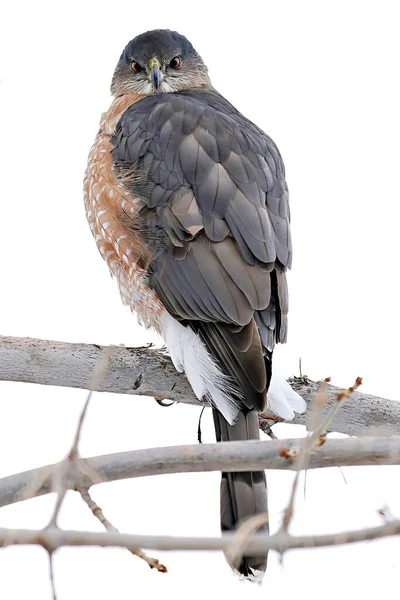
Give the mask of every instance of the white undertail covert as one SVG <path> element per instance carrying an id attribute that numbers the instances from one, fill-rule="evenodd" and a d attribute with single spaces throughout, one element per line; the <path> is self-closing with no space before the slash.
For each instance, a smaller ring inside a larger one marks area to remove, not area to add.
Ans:
<path id="1" fill-rule="evenodd" d="M 234 422 L 239 411 L 239 405 L 232 396 L 233 386 L 229 378 L 222 372 L 198 335 L 189 327 L 184 326 L 165 311 L 161 318 L 161 333 L 175 368 L 180 372 L 184 372 L 197 398 L 209 397 L 212 402 L 230 424 Z M 267 397 L 267 409 L 285 420 L 293 420 L 294 412 L 304 413 L 306 409 L 306 403 L 290 386 L 284 377 L 274 370 Z"/>

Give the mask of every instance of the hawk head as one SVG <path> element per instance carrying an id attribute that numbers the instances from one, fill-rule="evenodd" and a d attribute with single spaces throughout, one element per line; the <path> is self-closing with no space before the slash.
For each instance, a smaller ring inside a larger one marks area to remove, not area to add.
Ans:
<path id="1" fill-rule="evenodd" d="M 139 35 L 129 42 L 122 54 L 115 70 L 110 90 L 115 97 L 128 93 L 136 93 L 142 95 L 148 95 L 211 87 L 208 71 L 202 59 L 185 37 L 176 32 L 168 30 L 154 30 Z"/>

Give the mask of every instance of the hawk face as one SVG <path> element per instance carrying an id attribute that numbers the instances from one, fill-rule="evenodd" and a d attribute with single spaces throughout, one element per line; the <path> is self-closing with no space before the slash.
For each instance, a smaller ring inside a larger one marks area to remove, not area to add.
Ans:
<path id="1" fill-rule="evenodd" d="M 199 55 L 188 40 L 177 32 L 166 30 L 154 30 L 140 35 L 129 42 L 122 54 L 115 70 L 111 86 L 111 91 L 114 96 L 120 96 L 129 93 L 134 93 L 147 96 L 159 93 L 177 92 L 197 88 L 210 89 L 211 85 L 207 68 Z"/>

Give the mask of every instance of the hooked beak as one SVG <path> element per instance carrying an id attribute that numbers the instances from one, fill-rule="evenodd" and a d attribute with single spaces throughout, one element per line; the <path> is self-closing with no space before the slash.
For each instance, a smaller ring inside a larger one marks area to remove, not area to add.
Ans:
<path id="1" fill-rule="evenodd" d="M 155 89 L 158 90 L 161 82 L 163 80 L 164 76 L 162 72 L 161 71 L 161 64 L 158 59 L 154 58 L 152 58 L 149 62 L 150 77 L 150 81 L 151 81 Z"/>

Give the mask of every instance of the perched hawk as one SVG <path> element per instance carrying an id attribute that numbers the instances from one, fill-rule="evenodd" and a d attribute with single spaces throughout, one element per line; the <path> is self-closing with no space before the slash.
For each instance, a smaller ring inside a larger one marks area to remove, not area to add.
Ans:
<path id="1" fill-rule="evenodd" d="M 185 373 L 198 398 L 207 398 L 212 405 L 217 441 L 259 439 L 258 412 L 267 409 L 286 419 L 293 419 L 293 411 L 304 412 L 305 403 L 284 380 L 272 375 L 272 355 L 275 342 L 286 342 L 288 299 L 285 271 L 291 264 L 292 250 L 290 238 L 288 196 L 283 162 L 275 143 L 213 88 L 203 61 L 186 38 L 173 31 L 155 30 L 136 37 L 126 46 L 116 67 L 111 86 L 114 99 L 108 111 L 102 115 L 99 131 L 89 156 L 85 180 L 85 202 L 88 221 L 100 252 L 117 280 L 123 301 L 136 312 L 141 323 L 156 330 L 163 338 L 177 370 Z M 235 529 L 244 518 L 267 510 L 265 475 L 261 472 L 223 473 L 221 487 L 221 526 L 223 531 Z M 247 577 L 266 569 L 266 556 L 244 556 L 238 571 Z"/>

